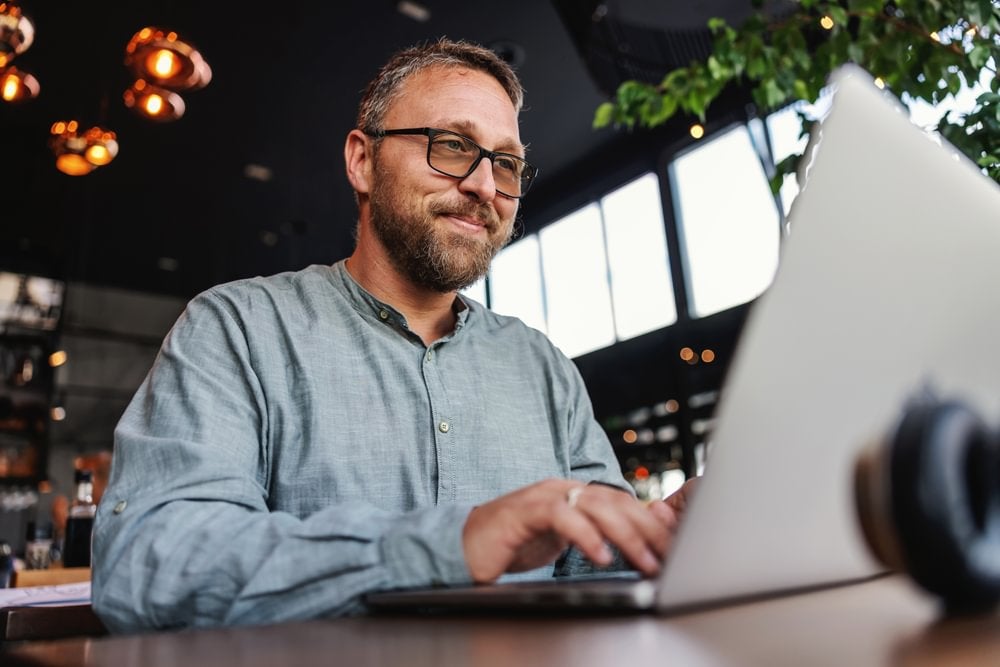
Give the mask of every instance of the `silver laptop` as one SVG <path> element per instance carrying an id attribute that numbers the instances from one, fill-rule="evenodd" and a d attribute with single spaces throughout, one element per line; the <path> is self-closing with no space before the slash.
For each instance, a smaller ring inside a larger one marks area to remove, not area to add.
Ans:
<path id="1" fill-rule="evenodd" d="M 862 579 L 880 573 L 864 544 L 853 505 L 852 471 L 858 451 L 890 429 L 908 398 L 928 386 L 940 395 L 967 399 L 986 416 L 1000 416 L 1000 308 L 995 296 L 1000 280 L 1000 188 L 946 143 L 944 147 L 909 122 L 905 109 L 856 67 L 845 67 L 830 79 L 835 94 L 830 113 L 812 136 L 805 186 L 789 214 L 789 233 L 774 283 L 752 308 L 723 390 L 704 478 L 690 506 L 665 568 L 657 580 L 523 584 L 378 593 L 369 597 L 372 606 L 475 607 L 544 606 L 632 607 L 669 611 Z"/>

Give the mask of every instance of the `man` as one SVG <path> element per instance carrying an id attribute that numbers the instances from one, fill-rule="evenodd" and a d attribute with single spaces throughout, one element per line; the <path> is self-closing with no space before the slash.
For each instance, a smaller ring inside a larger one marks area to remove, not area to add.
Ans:
<path id="1" fill-rule="evenodd" d="M 652 576 L 665 555 L 681 502 L 641 505 L 628 490 L 575 367 L 539 333 L 456 295 L 486 272 L 491 258 L 509 241 L 519 202 L 535 173 L 518 134 L 522 87 L 508 66 L 485 48 L 445 41 L 396 54 L 369 86 L 345 146 L 347 177 L 356 192 L 359 212 L 356 249 L 346 262 L 222 285 L 195 298 L 167 337 L 157 360 L 117 428 L 112 477 L 99 509 L 94 540 L 94 608 L 112 630 L 265 622 L 362 612 L 365 592 L 396 587 L 489 582 L 511 571 L 551 577 L 553 561 L 571 545 L 599 567 L 612 563 L 611 544 L 637 569 Z"/>

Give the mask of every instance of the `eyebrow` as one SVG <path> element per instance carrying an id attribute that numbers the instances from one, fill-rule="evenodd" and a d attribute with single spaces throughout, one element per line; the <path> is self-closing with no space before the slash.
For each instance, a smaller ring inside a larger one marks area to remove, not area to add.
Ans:
<path id="1" fill-rule="evenodd" d="M 461 134 L 467 135 L 471 138 L 476 131 L 477 125 L 469 120 L 443 121 L 435 127 L 443 129 L 453 130 Z M 514 141 L 506 140 L 495 146 L 490 149 L 495 152 L 503 152 L 524 155 L 528 146 Z"/>

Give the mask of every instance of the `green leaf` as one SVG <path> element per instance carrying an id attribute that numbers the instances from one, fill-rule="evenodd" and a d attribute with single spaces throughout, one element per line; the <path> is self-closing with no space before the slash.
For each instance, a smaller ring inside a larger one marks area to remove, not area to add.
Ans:
<path id="1" fill-rule="evenodd" d="M 976 44 L 968 55 L 969 62 L 977 70 L 982 69 L 992 55 L 990 48 L 984 44 Z"/>
<path id="2" fill-rule="evenodd" d="M 793 86 L 793 90 L 796 98 L 802 100 L 808 100 L 810 97 L 810 93 L 807 84 L 802 79 L 795 79 Z"/>
<path id="3" fill-rule="evenodd" d="M 764 96 L 765 105 L 767 109 L 772 109 L 776 108 L 787 99 L 787 95 L 779 86 L 775 79 L 769 79 L 764 82 L 762 87 Z"/>
<path id="4" fill-rule="evenodd" d="M 844 8 L 831 3 L 826 8 L 827 14 L 834 20 L 835 28 L 845 29 L 847 28 L 848 20 L 848 14 Z"/>
<path id="5" fill-rule="evenodd" d="M 609 102 L 604 102 L 596 109 L 593 123 L 593 127 L 596 129 L 602 128 L 608 126 L 611 122 L 613 118 L 615 107 L 613 103 Z"/>
<path id="6" fill-rule="evenodd" d="M 711 32 L 716 33 L 723 29 L 727 26 L 725 19 L 718 17 L 713 17 L 708 20 L 707 26 Z"/>

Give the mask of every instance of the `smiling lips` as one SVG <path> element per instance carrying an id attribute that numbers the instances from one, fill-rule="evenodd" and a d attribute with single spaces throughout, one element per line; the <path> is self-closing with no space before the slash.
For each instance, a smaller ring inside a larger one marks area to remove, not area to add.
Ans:
<path id="1" fill-rule="evenodd" d="M 459 215 L 445 213 L 441 215 L 447 218 L 457 225 L 470 231 L 477 232 L 481 230 L 488 231 L 489 226 L 487 222 L 476 217 L 471 216 Z"/>

